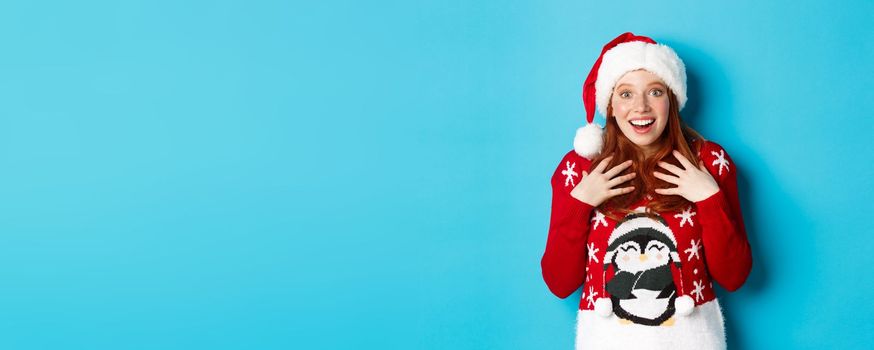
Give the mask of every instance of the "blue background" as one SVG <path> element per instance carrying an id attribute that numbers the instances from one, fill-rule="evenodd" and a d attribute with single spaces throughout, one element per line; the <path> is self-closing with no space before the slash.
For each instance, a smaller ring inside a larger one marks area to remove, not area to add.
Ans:
<path id="1" fill-rule="evenodd" d="M 580 86 L 604 43 L 628 30 L 673 46 L 689 69 L 689 102 L 682 114 L 695 129 L 724 146 L 739 167 L 742 203 L 754 254 L 754 269 L 746 285 L 736 293 L 722 293 L 731 349 L 860 349 L 874 340 L 871 226 L 872 205 L 871 104 L 874 53 L 870 1 L 743 1 L 706 5 L 699 2 L 435 1 L 320 1 L 316 2 L 172 1 L 5 2 L 0 8 L 0 349 L 572 349 L 578 292 L 563 301 L 550 293 L 541 279 L 539 261 L 545 245 L 550 201 L 549 177 L 585 119 Z"/>

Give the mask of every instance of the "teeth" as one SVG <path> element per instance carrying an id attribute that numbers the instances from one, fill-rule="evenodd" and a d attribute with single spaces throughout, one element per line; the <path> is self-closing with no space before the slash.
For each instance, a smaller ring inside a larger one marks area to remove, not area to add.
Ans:
<path id="1" fill-rule="evenodd" d="M 631 124 L 638 126 L 647 126 L 655 122 L 653 121 L 655 120 L 634 120 L 629 122 L 631 122 Z"/>

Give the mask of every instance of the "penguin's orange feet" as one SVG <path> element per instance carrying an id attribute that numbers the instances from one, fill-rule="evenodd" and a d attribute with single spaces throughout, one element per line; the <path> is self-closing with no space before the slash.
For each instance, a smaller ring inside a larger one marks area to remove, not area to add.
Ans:
<path id="1" fill-rule="evenodd" d="M 661 326 L 673 326 L 675 322 L 675 318 L 673 317 L 670 318 L 662 323 Z"/>

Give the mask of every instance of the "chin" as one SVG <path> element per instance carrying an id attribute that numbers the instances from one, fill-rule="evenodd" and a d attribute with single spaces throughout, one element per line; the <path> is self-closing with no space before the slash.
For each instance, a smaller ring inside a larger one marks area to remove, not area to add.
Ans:
<path id="1" fill-rule="evenodd" d="M 641 148 L 648 147 L 653 144 L 654 144 L 654 142 L 650 142 L 643 144 L 645 143 L 639 143 L 635 142 L 636 145 Z"/>
<path id="2" fill-rule="evenodd" d="M 627 138 L 638 147 L 646 147 L 652 145 L 656 143 L 657 139 L 641 139 L 637 137 L 632 138 L 626 135 L 626 139 Z"/>
<path id="3" fill-rule="evenodd" d="M 638 134 L 636 134 L 633 130 L 623 131 L 627 139 L 639 147 L 647 147 L 656 144 L 659 138 L 664 131 L 664 129 L 658 133 L 659 137 L 654 137 L 648 136 L 643 138 Z M 631 137 L 628 137 L 630 133 Z"/>

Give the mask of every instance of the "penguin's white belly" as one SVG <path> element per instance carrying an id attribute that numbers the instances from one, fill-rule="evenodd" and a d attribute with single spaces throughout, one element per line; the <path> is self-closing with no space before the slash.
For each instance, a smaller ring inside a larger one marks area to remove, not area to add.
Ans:
<path id="1" fill-rule="evenodd" d="M 656 298 L 661 291 L 655 291 L 644 289 L 636 289 L 631 292 L 636 297 L 633 299 L 626 299 L 620 300 L 620 306 L 630 313 L 639 317 L 654 319 L 662 315 L 665 311 L 667 309 L 670 298 Z"/>
<path id="2" fill-rule="evenodd" d="M 576 336 L 576 350 L 630 350 L 634 349 L 663 350 L 726 350 L 723 319 L 717 298 L 695 307 L 692 313 L 686 316 L 676 316 L 674 325 L 668 326 L 652 326 L 620 322 L 621 319 L 615 313 L 606 318 L 598 314 L 593 310 L 579 310 L 577 315 Z"/>

